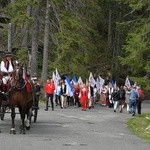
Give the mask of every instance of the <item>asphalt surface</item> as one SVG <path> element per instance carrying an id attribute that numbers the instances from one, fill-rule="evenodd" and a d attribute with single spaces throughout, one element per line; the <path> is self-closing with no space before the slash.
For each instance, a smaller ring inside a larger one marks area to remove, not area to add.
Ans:
<path id="1" fill-rule="evenodd" d="M 150 144 L 146 143 L 145 141 L 134 135 L 128 130 L 127 125 L 127 119 L 133 116 L 127 114 L 125 107 L 123 114 L 118 111 L 114 114 L 113 109 L 102 107 L 97 104 L 94 109 L 92 109 L 85 111 L 81 111 L 81 108 L 76 108 L 72 107 L 65 109 L 61 109 L 56 106 L 54 111 L 48 110 L 50 111 L 44 111 L 44 106 L 40 108 L 38 115 L 37 122 L 31 124 L 31 129 L 24 135 L 19 133 L 19 115 L 16 116 L 16 134 L 14 135 L 9 133 L 11 123 L 10 114 L 5 114 L 5 120 L 0 122 L 0 126 L 2 133 L 0 133 L 0 150 L 61 150 L 120 150 L 150 150 Z M 145 101 L 142 105 L 142 113 L 150 112 L 150 101 Z"/>

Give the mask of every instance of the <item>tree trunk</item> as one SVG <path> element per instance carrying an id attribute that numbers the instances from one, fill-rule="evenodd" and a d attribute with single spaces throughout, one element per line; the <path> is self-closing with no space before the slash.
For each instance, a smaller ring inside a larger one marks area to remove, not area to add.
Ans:
<path id="1" fill-rule="evenodd" d="M 111 52 L 112 42 L 112 11 L 110 7 L 109 10 L 109 14 L 108 27 L 108 52 L 110 53 Z"/>
<path id="2" fill-rule="evenodd" d="M 23 31 L 23 32 L 22 47 L 26 49 L 28 54 L 28 58 L 27 63 L 28 61 L 27 67 L 27 69 L 28 71 L 31 66 L 31 50 L 28 49 L 28 43 L 29 41 L 28 40 L 29 36 L 28 38 L 29 34 L 29 24 L 27 20 L 24 24 Z M 28 6 L 27 9 L 27 16 L 31 16 L 31 6 Z"/>
<path id="3" fill-rule="evenodd" d="M 47 0 L 46 12 L 45 23 L 45 29 L 44 33 L 45 31 L 44 36 L 44 45 L 43 58 L 43 62 L 42 73 L 41 80 L 43 84 L 45 81 L 46 81 L 48 72 L 48 50 L 49 40 L 50 26 L 49 9 L 50 9 L 49 6 L 50 8 L 49 1 L 50 0 Z"/>
<path id="4" fill-rule="evenodd" d="M 112 40 L 112 4 L 109 4 L 109 9 L 108 24 L 108 43 L 107 54 L 112 58 L 111 62 L 112 60 L 111 66 L 111 70 L 112 74 L 110 75 L 113 77 L 114 64 L 113 59 L 114 61 L 114 52 Z"/>
<path id="5" fill-rule="evenodd" d="M 12 24 L 10 22 L 8 25 L 8 51 L 11 52 L 12 52 Z"/>
<path id="6" fill-rule="evenodd" d="M 33 17 L 32 32 L 32 45 L 31 60 L 31 77 L 34 73 L 35 74 L 39 73 L 37 72 L 38 70 L 38 63 L 37 59 L 38 47 L 38 28 L 39 30 L 38 26 L 38 22 L 39 24 L 38 19 L 38 13 L 39 7 L 34 7 L 32 12 L 33 14 L 32 13 Z"/>
<path id="7" fill-rule="evenodd" d="M 11 52 L 12 52 L 12 35 L 13 37 L 12 32 L 13 27 L 12 23 L 9 23 L 8 26 L 8 51 Z M 11 3 L 14 4 L 15 2 L 15 0 L 11 0 Z"/>
<path id="8" fill-rule="evenodd" d="M 23 47 L 27 48 L 28 46 L 28 39 L 29 29 L 29 25 L 27 21 L 24 23 L 23 34 L 22 47 Z M 31 16 L 31 6 L 28 6 L 27 9 L 27 16 Z"/>

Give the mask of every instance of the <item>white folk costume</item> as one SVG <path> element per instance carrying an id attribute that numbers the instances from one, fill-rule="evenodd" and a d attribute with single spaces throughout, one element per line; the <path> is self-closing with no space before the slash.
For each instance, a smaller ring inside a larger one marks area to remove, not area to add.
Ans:
<path id="1" fill-rule="evenodd" d="M 107 89 L 104 85 L 101 90 L 100 97 L 100 103 L 102 106 L 106 106 L 107 102 L 106 99 Z"/>
<path id="2" fill-rule="evenodd" d="M 15 60 L 13 60 L 12 55 L 12 53 L 8 52 L 5 56 L 5 58 L 1 61 L 0 68 L 1 73 L 2 77 L 2 81 L 4 86 L 3 89 L 5 93 L 7 91 L 7 87 L 8 81 L 9 81 L 11 77 L 11 73 L 13 72 L 15 67 L 17 63 L 17 61 Z"/>
<path id="3" fill-rule="evenodd" d="M 108 90 L 108 98 L 109 102 L 108 100 L 108 106 L 111 107 L 113 106 L 113 101 L 112 97 L 113 89 L 112 85 L 109 85 Z"/>

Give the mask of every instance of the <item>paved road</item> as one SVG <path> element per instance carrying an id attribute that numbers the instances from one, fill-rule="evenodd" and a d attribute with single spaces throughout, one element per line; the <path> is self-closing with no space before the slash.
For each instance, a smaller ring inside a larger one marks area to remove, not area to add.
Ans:
<path id="1" fill-rule="evenodd" d="M 7 114 L 4 121 L 0 121 L 0 128 L 2 129 L 2 133 L 0 133 L 0 150 L 61 150 L 112 150 L 150 150 L 150 145 L 134 135 L 128 130 L 126 125 L 127 119 L 132 116 L 126 113 L 127 112 L 121 113 L 114 113 L 113 109 L 107 108 L 102 107 L 97 104 L 95 108 L 87 111 L 81 111 L 80 108 L 75 108 L 73 107 L 66 109 L 55 108 L 55 112 L 50 110 L 47 112 L 44 111 L 44 108 L 40 108 L 37 123 L 33 123 L 30 131 L 28 131 L 26 135 L 19 135 L 19 114 L 17 117 L 17 123 L 16 127 L 17 133 L 16 135 L 10 135 L 9 132 L 11 120 L 10 119 L 10 114 Z M 146 101 L 143 105 L 143 112 L 150 112 L 150 102 Z"/>

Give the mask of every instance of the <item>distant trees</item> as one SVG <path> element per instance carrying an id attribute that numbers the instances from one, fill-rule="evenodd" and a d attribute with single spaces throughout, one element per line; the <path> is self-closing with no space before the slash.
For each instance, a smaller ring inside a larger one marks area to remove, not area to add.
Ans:
<path id="1" fill-rule="evenodd" d="M 41 78 L 44 83 L 46 78 L 51 75 L 53 71 L 57 68 L 59 72 L 67 74 L 71 76 L 74 74 L 77 76 L 83 76 L 83 78 L 87 78 L 90 72 L 96 75 L 109 76 L 109 78 L 117 78 L 121 77 L 125 78 L 127 75 L 137 77 L 141 84 L 144 84 L 145 78 L 148 84 L 149 80 L 150 69 L 149 54 L 149 32 L 150 28 L 149 21 L 150 1 L 128 0 L 67 0 L 63 1 L 57 0 L 47 0 L 43 1 L 39 0 L 21 0 L 23 1 L 16 0 L 13 4 L 9 3 L 5 3 L 5 0 L 1 0 L 3 7 L 3 13 L 4 13 L 11 18 L 11 22 L 15 25 L 13 40 L 13 47 L 20 49 L 17 53 L 18 59 L 24 60 L 24 62 L 28 63 L 27 56 L 30 47 L 31 49 L 31 74 L 36 72 Z M 2 36 L 4 45 L 7 45 L 7 40 L 6 35 L 7 29 L 1 29 L 3 37 Z M 43 48 L 39 52 L 39 46 Z"/>
<path id="2" fill-rule="evenodd" d="M 138 82 L 138 84 L 142 85 L 148 90 L 150 90 L 150 43 L 150 37 L 149 39 L 150 33 L 150 15 L 149 17 L 150 11 L 150 1 L 136 1 L 130 0 L 132 1 L 128 1 L 128 4 L 131 9 L 131 11 L 126 15 L 131 16 L 132 16 L 132 20 L 129 20 L 124 23 L 124 25 L 130 28 L 130 29 L 127 36 L 125 46 L 124 44 L 123 50 L 125 51 L 124 55 L 125 56 L 120 59 L 122 65 L 126 66 L 129 75 L 133 77 L 133 80 Z"/>
<path id="3" fill-rule="evenodd" d="M 49 11 L 50 13 L 51 6 L 49 2 L 49 0 L 47 0 L 46 8 L 45 23 L 44 38 L 44 43 L 43 58 L 42 73 L 41 80 L 42 82 L 46 82 L 46 80 L 48 76 L 48 66 L 49 50 L 49 41 L 50 37 L 49 39 L 50 35 L 50 16 Z"/>

